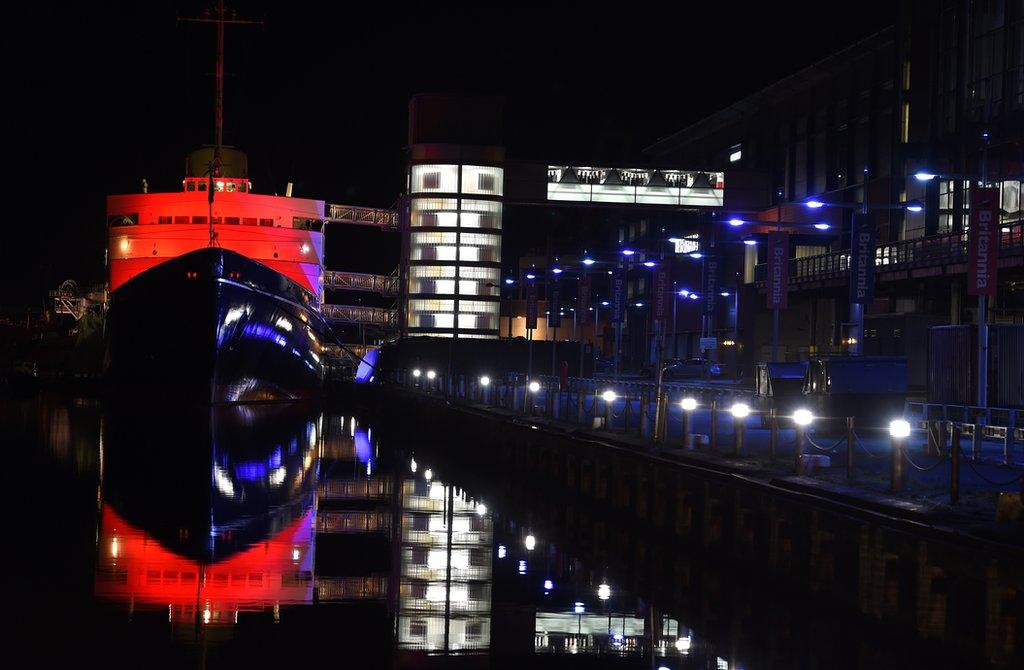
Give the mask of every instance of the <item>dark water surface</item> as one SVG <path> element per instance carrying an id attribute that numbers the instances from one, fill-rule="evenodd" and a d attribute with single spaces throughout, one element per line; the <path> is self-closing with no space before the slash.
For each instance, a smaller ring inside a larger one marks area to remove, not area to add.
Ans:
<path id="1" fill-rule="evenodd" d="M 314 663 L 318 667 L 619 667 L 683 669 L 965 667 L 825 606 L 719 566 L 714 555 L 683 564 L 662 547 L 617 545 L 614 518 L 601 538 L 562 537 L 549 521 L 552 502 L 515 494 L 515 482 L 480 483 L 446 460 L 443 441 L 427 444 L 342 406 L 274 405 L 167 409 L 47 394 L 0 399 L 0 426 L 11 485 L 6 514 L 16 521 L 5 552 L 9 560 L 8 653 L 29 652 L 36 667 L 265 667 Z"/>

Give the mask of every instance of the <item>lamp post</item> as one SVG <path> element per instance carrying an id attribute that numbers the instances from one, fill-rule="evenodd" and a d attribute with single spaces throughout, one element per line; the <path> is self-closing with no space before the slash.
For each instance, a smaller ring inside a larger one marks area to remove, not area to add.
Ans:
<path id="1" fill-rule="evenodd" d="M 683 413 L 682 421 L 683 439 L 683 448 L 687 449 L 692 446 L 691 425 L 693 411 L 697 408 L 697 402 L 695 398 L 691 397 L 684 397 L 680 403 Z"/>
<path id="2" fill-rule="evenodd" d="M 750 415 L 750 407 L 744 403 L 734 403 L 731 408 L 730 411 L 734 419 L 734 442 L 733 457 L 739 457 L 743 452 L 743 447 L 745 420 Z"/>
<path id="3" fill-rule="evenodd" d="M 890 422 L 889 429 L 891 441 L 891 479 L 890 492 L 899 492 L 903 490 L 905 475 L 904 477 L 903 458 L 902 454 L 907 439 L 911 432 L 909 422 L 903 419 L 896 419 Z"/>
<path id="4" fill-rule="evenodd" d="M 860 226 L 855 221 L 851 228 L 851 261 L 849 269 L 850 275 L 851 297 L 849 314 L 852 328 L 848 335 L 851 355 L 861 356 L 863 345 L 864 319 L 864 302 L 869 302 L 871 296 L 863 296 L 863 303 L 853 300 L 854 286 L 858 276 L 855 270 L 852 260 L 859 247 L 869 246 L 869 249 L 863 249 L 865 278 L 870 272 L 871 280 L 864 279 L 873 287 L 873 278 L 875 258 L 875 249 L 873 221 L 867 218 L 870 210 L 904 210 L 916 213 L 923 210 L 923 205 L 915 199 L 898 205 L 879 205 L 869 206 L 867 181 L 868 167 L 863 169 L 864 179 L 861 183 L 826 193 L 822 196 L 856 187 L 864 188 L 862 203 L 827 202 L 818 197 L 810 198 L 803 203 L 810 209 L 819 209 L 823 207 L 832 207 L 858 210 L 863 219 Z M 865 245 L 857 238 L 862 235 L 868 236 L 870 243 Z"/>
<path id="5" fill-rule="evenodd" d="M 803 465 L 802 458 L 805 446 L 806 432 L 807 427 L 812 423 L 814 418 L 812 413 L 806 409 L 797 409 L 792 416 L 796 429 L 795 473 L 802 476 L 804 470 Z"/>

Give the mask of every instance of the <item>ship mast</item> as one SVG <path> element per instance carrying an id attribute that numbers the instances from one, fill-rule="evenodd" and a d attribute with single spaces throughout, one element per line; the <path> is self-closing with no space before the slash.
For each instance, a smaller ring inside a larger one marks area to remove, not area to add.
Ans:
<path id="1" fill-rule="evenodd" d="M 213 23 L 216 27 L 215 98 L 214 104 L 215 122 L 215 134 L 214 157 L 212 168 L 212 176 L 216 177 L 220 176 L 222 164 L 224 93 L 224 49 L 225 25 L 262 25 L 262 21 L 255 21 L 237 18 L 236 12 L 232 9 L 230 18 L 223 0 L 218 0 L 214 10 L 205 10 L 202 16 L 180 20 L 189 22 L 202 23 Z"/>

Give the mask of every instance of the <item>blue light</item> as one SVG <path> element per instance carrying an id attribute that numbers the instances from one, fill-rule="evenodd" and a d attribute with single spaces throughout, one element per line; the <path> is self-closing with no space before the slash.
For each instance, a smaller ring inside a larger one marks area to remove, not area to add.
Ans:
<path id="1" fill-rule="evenodd" d="M 693 252 L 689 254 L 689 257 L 693 259 L 701 259 L 703 256 L 703 254 L 699 252 Z"/>
<path id="2" fill-rule="evenodd" d="M 527 570 L 527 564 L 525 560 L 520 560 L 518 564 L 518 573 L 521 575 L 525 575 Z"/>
<path id="3" fill-rule="evenodd" d="M 373 453 L 368 434 L 364 429 L 356 429 L 354 437 L 355 454 L 359 462 L 367 463 L 372 459 Z"/>
<path id="4" fill-rule="evenodd" d="M 683 289 L 679 291 L 679 295 L 682 297 L 686 297 L 690 295 L 690 291 L 686 290 L 687 289 Z"/>
<path id="5" fill-rule="evenodd" d="M 526 275 L 526 277 L 528 280 L 532 280 L 536 278 L 536 275 L 531 273 L 530 273 Z"/>
<path id="6" fill-rule="evenodd" d="M 552 273 L 557 275 L 562 273 L 563 271 L 562 269 L 558 267 L 554 267 L 553 269 L 552 267 Z"/>
<path id="7" fill-rule="evenodd" d="M 635 307 L 643 307 L 643 303 L 641 302 L 636 302 L 635 305 Z"/>
<path id="8" fill-rule="evenodd" d="M 628 257 L 633 255 L 636 253 L 635 250 L 627 248 L 628 249 L 623 249 L 621 252 L 623 255 Z"/>
<path id="9" fill-rule="evenodd" d="M 933 173 L 923 172 L 918 172 L 913 176 L 919 181 L 930 181 L 936 178 L 938 175 Z"/>
<path id="10" fill-rule="evenodd" d="M 514 280 L 510 278 L 506 278 L 504 282 L 508 285 L 510 285 L 514 283 Z"/>
<path id="11" fill-rule="evenodd" d="M 657 264 L 653 261 L 646 261 L 642 264 L 648 268 L 652 268 Z"/>
<path id="12" fill-rule="evenodd" d="M 737 218 L 733 218 L 728 220 L 729 225 L 735 227 L 742 226 L 745 222 L 741 219 Z"/>
<path id="13" fill-rule="evenodd" d="M 602 301 L 601 304 L 603 306 L 608 306 L 610 303 L 607 301 Z"/>
<path id="14" fill-rule="evenodd" d="M 596 262 L 594 259 L 587 257 L 582 260 L 582 263 L 587 266 L 591 266 L 592 265 Z"/>
<path id="15" fill-rule="evenodd" d="M 373 371 L 376 365 L 380 350 L 375 348 L 367 348 L 357 368 L 355 379 L 356 383 L 367 383 L 372 380 Z"/>
<path id="16" fill-rule="evenodd" d="M 819 223 L 814 224 L 814 227 L 819 230 L 828 230 L 830 227 L 829 223 L 821 222 Z"/>
<path id="17" fill-rule="evenodd" d="M 805 206 L 812 209 L 818 209 L 823 207 L 825 203 L 823 201 L 812 199 L 805 202 Z"/>
<path id="18" fill-rule="evenodd" d="M 689 297 L 691 298 L 689 299 L 695 300 L 699 299 L 699 298 L 698 294 L 694 293 L 690 293 Z"/>
<path id="19" fill-rule="evenodd" d="M 914 200 L 907 203 L 906 206 L 907 211 L 911 212 L 916 213 L 923 211 L 924 207 L 919 201 Z"/>
<path id="20" fill-rule="evenodd" d="M 497 555 L 499 559 L 504 559 L 507 554 L 507 550 L 505 545 L 499 545 L 497 551 Z"/>
<path id="21" fill-rule="evenodd" d="M 543 584 L 544 589 L 549 591 L 553 589 L 553 584 L 552 580 L 548 579 L 546 579 Z"/>
<path id="22" fill-rule="evenodd" d="M 743 243 L 748 246 L 753 246 L 757 245 L 757 240 L 748 238 L 743 240 Z"/>
<path id="23" fill-rule="evenodd" d="M 725 291 L 721 292 L 720 295 L 724 297 L 728 297 L 730 294 L 729 292 Z"/>
<path id="24" fill-rule="evenodd" d="M 584 603 L 578 601 L 574 603 L 574 613 L 578 614 L 582 614 L 585 610 Z"/>

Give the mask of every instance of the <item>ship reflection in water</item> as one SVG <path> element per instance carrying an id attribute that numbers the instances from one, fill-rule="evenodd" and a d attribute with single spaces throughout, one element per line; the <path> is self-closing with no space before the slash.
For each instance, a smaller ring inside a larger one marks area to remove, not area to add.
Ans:
<path id="1" fill-rule="evenodd" d="M 184 409 L 170 416 L 125 409 L 111 413 L 104 427 L 102 497 L 95 590 L 98 598 L 125 602 L 131 610 L 164 609 L 173 625 L 237 624 L 239 613 L 313 601 L 313 583 L 315 491 L 320 415 L 316 412 L 287 404 Z"/>
<path id="2" fill-rule="evenodd" d="M 453 465 L 411 443 L 389 444 L 361 419 L 303 404 L 259 404 L 153 411 L 134 406 L 77 408 L 74 425 L 86 425 L 81 414 L 93 411 L 99 510 L 90 604 L 83 633 L 95 654 L 116 644 L 125 648 L 124 661 L 176 666 L 215 659 L 221 664 L 264 665 L 302 658 L 329 658 L 340 651 L 358 667 L 521 667 L 525 663 L 557 667 L 572 655 L 580 662 L 621 667 L 728 667 L 727 661 L 699 648 L 691 631 L 629 592 L 606 566 L 586 566 L 555 539 L 530 528 L 531 509 L 507 504 L 501 489 L 482 493 L 460 485 Z M 41 432 L 69 426 L 40 420 Z M 67 415 L 43 407 L 41 417 Z"/>

